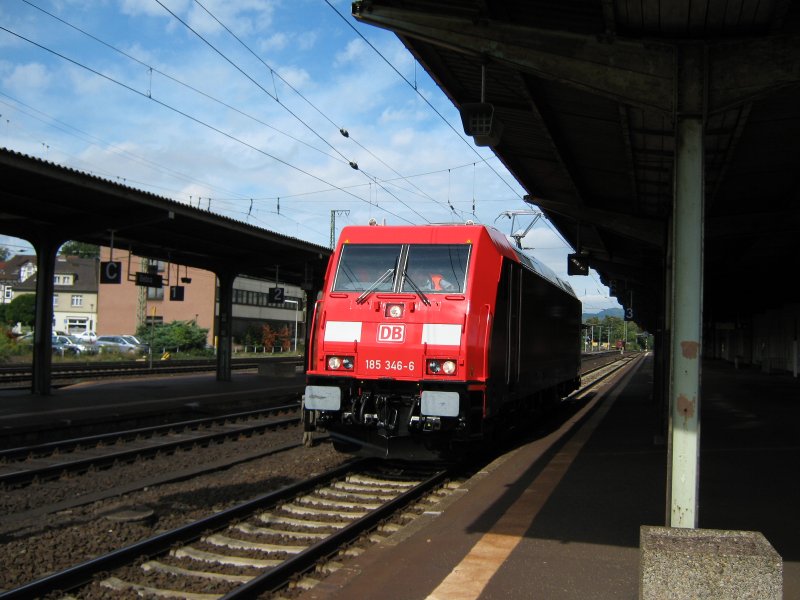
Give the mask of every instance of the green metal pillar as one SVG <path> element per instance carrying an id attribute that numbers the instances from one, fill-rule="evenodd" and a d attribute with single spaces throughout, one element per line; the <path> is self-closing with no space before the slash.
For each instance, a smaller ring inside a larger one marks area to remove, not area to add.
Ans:
<path id="1" fill-rule="evenodd" d="M 670 527 L 696 528 L 698 523 L 700 420 L 701 343 L 702 325 L 704 194 L 703 127 L 705 56 L 703 46 L 679 47 L 677 89 L 675 188 L 673 210 L 672 297 L 671 358 L 669 440 L 670 484 L 669 489 Z"/>

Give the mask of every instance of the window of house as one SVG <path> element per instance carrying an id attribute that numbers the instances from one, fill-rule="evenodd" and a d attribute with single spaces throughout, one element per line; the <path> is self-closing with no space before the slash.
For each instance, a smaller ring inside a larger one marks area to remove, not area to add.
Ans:
<path id="1" fill-rule="evenodd" d="M 73 294 L 71 297 L 71 306 L 74 307 L 79 307 L 83 306 L 83 296 L 80 294 Z"/>
<path id="2" fill-rule="evenodd" d="M 53 307 L 57 307 L 59 303 L 59 297 L 57 294 L 53 296 Z"/>
<path id="3" fill-rule="evenodd" d="M 73 284 L 73 276 L 70 274 L 55 274 L 54 277 L 54 285 L 63 285 L 65 286 Z"/>
<path id="4" fill-rule="evenodd" d="M 154 288 L 156 287 L 147 287 L 147 300 L 163 300 L 164 296 L 164 288 L 162 287 Z"/>

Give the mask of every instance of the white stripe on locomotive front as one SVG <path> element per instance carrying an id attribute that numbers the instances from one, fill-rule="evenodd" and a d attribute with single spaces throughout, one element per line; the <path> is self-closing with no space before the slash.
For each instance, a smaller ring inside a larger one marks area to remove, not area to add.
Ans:
<path id="1" fill-rule="evenodd" d="M 422 329 L 421 343 L 439 346 L 460 346 L 462 330 L 460 324 L 438 324 L 424 323 Z M 346 321 L 328 321 L 325 325 L 324 342 L 360 342 L 363 323 Z"/>

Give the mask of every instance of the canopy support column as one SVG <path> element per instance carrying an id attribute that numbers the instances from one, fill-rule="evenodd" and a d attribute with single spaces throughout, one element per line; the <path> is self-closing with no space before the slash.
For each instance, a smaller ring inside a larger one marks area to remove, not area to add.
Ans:
<path id="1" fill-rule="evenodd" d="M 217 342 L 217 366 L 216 377 L 218 381 L 230 381 L 232 369 L 232 334 L 231 327 L 233 315 L 233 285 L 236 278 L 235 274 L 226 271 L 217 273 L 218 283 L 218 291 Z"/>
<path id="2" fill-rule="evenodd" d="M 705 53 L 702 45 L 679 47 L 677 86 L 678 110 L 676 117 L 676 154 L 673 214 L 672 292 L 670 365 L 671 369 L 669 400 L 669 525 L 673 527 L 696 528 L 698 523 L 699 456 L 700 446 L 700 399 L 703 269 L 704 189 L 704 150 L 703 143 L 704 109 Z"/>

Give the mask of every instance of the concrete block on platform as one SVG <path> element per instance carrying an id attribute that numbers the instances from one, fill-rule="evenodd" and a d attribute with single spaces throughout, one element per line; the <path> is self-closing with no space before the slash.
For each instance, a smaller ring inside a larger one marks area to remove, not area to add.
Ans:
<path id="1" fill-rule="evenodd" d="M 642 526 L 640 530 L 640 600 L 682 600 L 686 599 L 727 600 L 734 598 L 741 600 L 782 600 L 783 566 L 781 557 L 760 532 L 678 528 Z"/>

